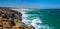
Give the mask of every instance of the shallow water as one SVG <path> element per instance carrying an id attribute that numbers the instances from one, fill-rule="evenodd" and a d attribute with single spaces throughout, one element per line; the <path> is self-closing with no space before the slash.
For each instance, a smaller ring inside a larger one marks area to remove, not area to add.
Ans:
<path id="1" fill-rule="evenodd" d="M 20 12 L 24 15 L 22 17 L 23 21 L 21 21 L 30 26 L 31 25 L 32 25 L 37 29 L 60 29 L 60 10 L 55 10 L 51 9 L 50 11 L 50 9 L 46 10 L 47 9 L 43 10 L 45 9 L 41 10 L 22 10 L 18 11 Z"/>

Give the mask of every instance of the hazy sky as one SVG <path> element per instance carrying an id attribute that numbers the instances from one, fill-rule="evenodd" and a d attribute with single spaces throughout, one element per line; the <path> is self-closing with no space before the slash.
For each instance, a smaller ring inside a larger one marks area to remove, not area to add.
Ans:
<path id="1" fill-rule="evenodd" d="M 0 6 L 3 7 L 14 7 L 27 8 L 60 8 L 60 0 L 0 0 Z"/>

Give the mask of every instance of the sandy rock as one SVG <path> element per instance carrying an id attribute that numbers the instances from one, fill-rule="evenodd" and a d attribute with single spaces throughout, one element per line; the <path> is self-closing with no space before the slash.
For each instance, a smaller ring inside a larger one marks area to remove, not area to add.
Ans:
<path id="1" fill-rule="evenodd" d="M 30 26 L 30 29 L 34 29 L 36 28 L 31 25 Z"/>
<path id="2" fill-rule="evenodd" d="M 22 21 L 22 14 L 16 11 L 12 10 L 8 8 L 0 8 L 0 27 L 2 28 L 3 26 L 3 29 L 36 29 L 32 26 L 30 26 L 30 27 L 24 23 Z"/>

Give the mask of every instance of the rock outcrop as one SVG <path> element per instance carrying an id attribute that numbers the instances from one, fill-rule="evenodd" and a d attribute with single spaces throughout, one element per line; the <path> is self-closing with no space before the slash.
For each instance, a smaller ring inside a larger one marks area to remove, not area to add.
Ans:
<path id="1" fill-rule="evenodd" d="M 22 14 L 19 12 L 12 10 L 9 8 L 1 8 L 0 6 L 0 29 L 36 29 L 32 26 L 29 26 L 22 22 Z"/>

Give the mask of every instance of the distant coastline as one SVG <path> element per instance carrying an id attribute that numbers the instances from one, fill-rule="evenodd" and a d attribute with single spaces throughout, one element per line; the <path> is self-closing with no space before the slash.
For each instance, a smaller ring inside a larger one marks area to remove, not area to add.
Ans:
<path id="1" fill-rule="evenodd" d="M 14 10 L 41 10 L 39 9 L 44 10 L 41 8 L 23 8 L 11 7 L 0 7 L 1 8 L 6 8 Z M 60 8 L 45 8 L 45 10 L 49 10 L 47 9 L 52 10 L 50 9 L 56 10 L 56 9 L 60 10 Z"/>

